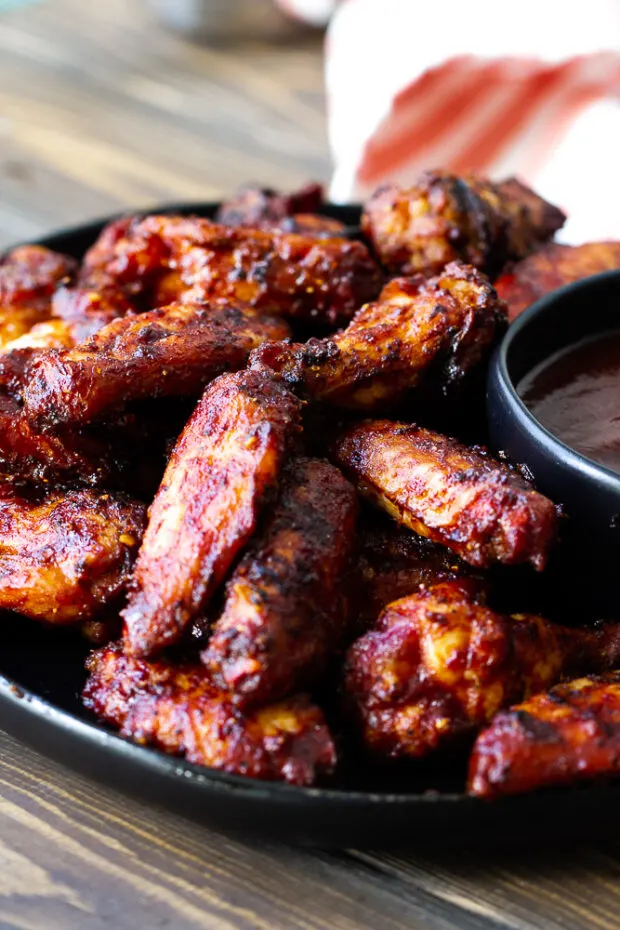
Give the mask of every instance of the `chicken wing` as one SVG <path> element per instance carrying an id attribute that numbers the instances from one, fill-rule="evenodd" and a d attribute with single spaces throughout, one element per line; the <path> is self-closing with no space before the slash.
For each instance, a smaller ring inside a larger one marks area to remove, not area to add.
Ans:
<path id="1" fill-rule="evenodd" d="M 250 186 L 242 187 L 232 198 L 221 205 L 216 216 L 217 222 L 230 226 L 265 227 L 269 228 L 296 214 L 317 214 L 324 202 L 324 191 L 320 184 L 312 183 L 290 194 L 281 194 L 272 189 Z"/>
<path id="2" fill-rule="evenodd" d="M 538 571 L 543 569 L 556 534 L 557 516 L 554 504 L 535 490 L 520 476 L 479 449 L 463 446 L 455 440 L 416 426 L 384 420 L 370 420 L 352 426 L 342 432 L 332 448 L 336 461 L 355 483 L 360 493 L 388 512 L 398 521 L 421 535 L 446 546 L 471 565 L 482 568 L 497 562 L 509 565 L 530 562 Z"/>
<path id="3" fill-rule="evenodd" d="M 380 513 L 372 514 L 363 513 L 359 528 L 359 550 L 352 573 L 351 582 L 355 625 L 360 634 L 369 628 L 388 604 L 435 584 L 460 579 L 460 585 L 471 590 L 472 596 L 484 597 L 487 586 L 483 575 L 474 573 L 471 567 L 449 550 L 402 527 Z"/>
<path id="4" fill-rule="evenodd" d="M 492 275 L 497 274 L 508 260 L 522 258 L 553 235 L 565 222 L 564 214 L 513 178 L 497 184 L 477 176 L 460 177 L 444 172 L 425 172 L 414 187 L 404 189 L 392 184 L 381 188 L 366 203 L 362 218 L 362 228 L 372 243 L 384 267 L 394 274 L 437 274 L 450 261 L 462 260 Z"/>
<path id="5" fill-rule="evenodd" d="M 315 236 L 223 226 L 201 217 L 150 216 L 131 225 L 124 236 L 113 247 L 114 256 L 101 272 L 110 285 L 138 293 L 153 306 L 160 306 L 178 299 L 189 302 L 220 297 L 239 299 L 266 313 L 332 325 L 349 320 L 361 304 L 376 297 L 381 285 L 381 273 L 364 244 L 339 237 L 320 239 Z"/>
<path id="6" fill-rule="evenodd" d="M 53 481 L 65 485 L 74 483 L 94 487 L 100 487 L 108 482 L 112 474 L 117 474 L 117 463 L 108 441 L 78 432 L 57 435 L 37 433 L 30 425 L 18 401 L 12 397 L 0 395 L 0 474 L 11 475 L 28 482 L 39 483 Z"/>
<path id="7" fill-rule="evenodd" d="M 74 276 L 77 265 L 73 259 L 39 246 L 23 246 L 15 249 L 0 260 L 0 352 L 9 343 L 28 332 L 34 324 L 47 320 L 52 314 L 51 303 L 55 290 Z"/>
<path id="8" fill-rule="evenodd" d="M 126 623 L 125 643 L 130 655 L 148 655 L 176 641 L 190 621 L 203 609 L 215 589 L 220 585 L 235 558 L 254 531 L 260 506 L 267 492 L 275 486 L 286 455 L 300 427 L 300 403 L 283 386 L 262 374 L 245 371 L 221 376 L 208 387 L 176 445 L 150 512 L 150 520 L 136 566 L 133 589 L 124 616 Z"/>
<path id="9" fill-rule="evenodd" d="M 543 296 L 565 285 L 608 270 L 620 269 L 620 242 L 609 241 L 589 243 L 574 247 L 551 242 L 505 271 L 497 281 L 496 286 L 500 295 L 507 304 L 510 320 L 514 320 L 518 315 Z"/>
<path id="10" fill-rule="evenodd" d="M 57 353 L 46 353 L 32 363 L 29 380 L 24 393 L 25 410 L 30 422 L 39 429 L 64 424 L 83 424 L 122 407 L 130 400 L 159 396 L 180 396 L 199 397 L 206 385 L 224 371 L 237 370 L 244 366 L 251 350 L 265 340 L 283 338 L 289 333 L 285 321 L 262 316 L 240 304 L 226 300 L 216 300 L 209 303 L 175 304 L 138 315 L 115 320 L 75 349 Z"/>
<path id="11" fill-rule="evenodd" d="M 28 495 L 5 481 L 0 487 L 0 609 L 15 611 L 37 620 L 53 624 L 70 624 L 91 619 L 102 613 L 126 588 L 146 520 L 146 507 L 122 496 L 84 490 Z"/>
<path id="12" fill-rule="evenodd" d="M 316 680 L 333 652 L 341 643 L 348 619 L 342 591 L 342 582 L 353 549 L 358 495 L 335 467 L 321 460 L 300 458 L 292 461 L 283 478 L 281 495 L 252 549 L 242 560 L 228 583 L 224 610 L 215 625 L 209 645 L 202 657 L 217 684 L 233 693 L 235 701 L 245 706 L 277 699 Z"/>
<path id="13" fill-rule="evenodd" d="M 498 710 L 556 683 L 564 675 L 588 669 L 609 668 L 620 655 L 620 635 L 615 625 L 594 631 L 557 626 L 537 616 L 519 615 L 503 616 L 471 600 L 458 582 L 440 584 L 390 604 L 380 617 L 376 627 L 353 644 L 346 658 L 345 686 L 361 728 L 363 742 L 373 753 L 394 758 L 420 758 L 489 722 Z"/>
<path id="14" fill-rule="evenodd" d="M 280 780 L 299 785 L 313 785 L 320 776 L 330 774 L 336 765 L 336 752 L 333 740 L 320 709 L 304 696 L 298 696 L 246 713 L 233 704 L 228 696 L 216 690 L 201 664 L 181 664 L 175 666 L 163 661 L 151 663 L 124 655 L 120 646 L 113 645 L 92 653 L 87 665 L 90 675 L 83 693 L 84 704 L 106 722 L 120 729 L 122 736 L 143 744 L 151 744 L 169 753 L 182 755 L 190 762 L 232 773 L 265 780 Z"/>
<path id="15" fill-rule="evenodd" d="M 315 400 L 324 400 L 336 405 L 370 412 L 394 403 L 426 376 L 433 378 L 445 389 L 462 378 L 488 351 L 507 323 L 505 310 L 487 279 L 473 268 L 453 262 L 434 280 L 397 278 L 385 286 L 377 301 L 363 307 L 344 330 L 328 339 L 311 339 L 305 344 L 268 344 L 253 352 L 251 367 L 268 369 Z"/>
<path id="16" fill-rule="evenodd" d="M 468 788 L 471 794 L 487 798 L 518 794 L 544 787 L 572 785 L 587 780 L 620 776 L 620 671 L 615 671 L 599 677 L 582 678 L 557 685 L 547 693 L 539 694 L 497 715 L 477 739 L 470 759 Z"/>

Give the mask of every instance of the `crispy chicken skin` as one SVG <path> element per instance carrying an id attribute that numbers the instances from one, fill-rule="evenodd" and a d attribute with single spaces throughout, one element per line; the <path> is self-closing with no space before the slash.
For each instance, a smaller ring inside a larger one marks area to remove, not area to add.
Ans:
<path id="1" fill-rule="evenodd" d="M 506 270 L 497 281 L 496 286 L 500 295 L 507 303 L 510 320 L 514 320 L 518 315 L 543 296 L 565 285 L 602 272 L 620 268 L 620 242 L 608 241 L 588 243 L 578 246 L 573 246 L 551 243 L 544 245 L 536 252 Z"/>
<path id="2" fill-rule="evenodd" d="M 459 380 L 480 361 L 506 326 L 506 312 L 487 278 L 470 266 L 453 263 L 434 279 L 396 278 L 385 286 L 376 302 L 364 306 L 345 329 L 328 339 L 311 339 L 305 344 L 267 344 L 253 353 L 251 366 L 271 370 L 293 387 L 299 388 L 314 400 L 323 400 L 339 406 L 370 412 L 395 402 L 429 373 L 445 388 Z"/>
<path id="3" fill-rule="evenodd" d="M 599 677 L 587 677 L 556 685 L 548 693 L 538 694 L 513 707 L 498 714 L 478 737 L 470 759 L 468 788 L 471 794 L 486 798 L 517 794 L 545 787 L 570 785 L 586 780 L 620 776 L 620 671 L 615 671 Z"/>
<path id="4" fill-rule="evenodd" d="M 522 258 L 553 235 L 565 222 L 564 214 L 513 178 L 497 184 L 476 176 L 459 177 L 446 172 L 432 171 L 423 174 L 416 185 L 404 189 L 392 184 L 380 188 L 366 203 L 362 218 L 362 227 L 385 268 L 393 274 L 436 274 L 450 261 L 462 260 L 492 275 L 497 274 L 508 260 Z"/>
<path id="5" fill-rule="evenodd" d="M 172 665 L 164 661 L 150 662 L 125 656 L 118 644 L 92 653 L 87 664 L 90 675 L 83 693 L 85 706 L 113 726 L 119 728 L 122 736 L 146 745 L 154 745 L 168 753 L 182 755 L 190 762 L 257 779 L 285 781 L 297 785 L 312 785 L 320 776 L 330 774 L 336 764 L 335 746 L 321 710 L 304 696 L 298 696 L 246 713 L 230 701 L 230 697 L 214 688 L 204 667 L 197 663 Z"/>
<path id="6" fill-rule="evenodd" d="M 354 623 L 360 634 L 369 628 L 388 604 L 432 585 L 459 579 L 462 587 L 470 589 L 473 595 L 484 597 L 486 585 L 484 578 L 449 550 L 401 526 L 380 513 L 370 514 L 364 512 L 358 526 L 359 547 L 351 577 Z"/>
<path id="7" fill-rule="evenodd" d="M 64 485 L 78 484 L 82 486 L 102 487 L 116 471 L 116 461 L 112 455 L 109 442 L 73 431 L 63 435 L 42 434 L 34 430 L 28 421 L 18 401 L 12 397 L 0 395 L 0 474 L 12 475 L 25 481 L 37 483 L 51 481 Z"/>
<path id="8" fill-rule="evenodd" d="M 32 363 L 24 397 L 25 410 L 30 421 L 39 428 L 53 427 L 59 424 L 82 424 L 98 418 L 112 410 L 122 408 L 128 401 L 157 396 L 199 396 L 206 385 L 221 373 L 243 368 L 251 350 L 265 340 L 284 338 L 289 334 L 285 321 L 262 316 L 250 308 L 221 298 L 208 303 L 176 304 L 134 316 L 117 319 L 75 349 L 43 355 Z"/>
<path id="9" fill-rule="evenodd" d="M 8 253 L 0 262 L 0 351 L 4 351 L 6 345 L 29 331 L 33 325 L 46 320 L 52 315 L 52 298 L 56 289 L 74 276 L 76 265 L 73 259 L 39 246 L 21 246 Z"/>
<path id="10" fill-rule="evenodd" d="M 260 373 L 244 371 L 220 376 L 207 388 L 173 450 L 160 488 L 150 509 L 150 519 L 135 570 L 132 592 L 124 616 L 126 623 L 125 642 L 128 653 L 137 656 L 149 655 L 178 640 L 186 626 L 205 606 L 256 527 L 258 514 L 267 492 L 276 486 L 282 465 L 300 426 L 300 403 L 280 384 Z"/>
<path id="11" fill-rule="evenodd" d="M 216 219 L 219 223 L 230 226 L 263 227 L 270 227 L 298 214 L 316 214 L 324 202 L 324 190 L 320 184 L 312 183 L 290 194 L 282 194 L 272 189 L 252 186 L 244 186 L 229 200 L 223 203 L 217 212 Z"/>
<path id="12" fill-rule="evenodd" d="M 130 225 L 125 236 L 118 240 L 113 249 L 113 256 L 101 271 L 109 285 L 132 291 L 158 306 L 180 299 L 187 302 L 223 297 L 241 300 L 266 313 L 332 325 L 348 321 L 363 303 L 376 297 L 382 282 L 381 273 L 364 244 L 339 237 L 320 239 L 315 236 L 224 226 L 203 218 L 172 216 L 150 216 Z"/>
<path id="13" fill-rule="evenodd" d="M 327 661 L 340 644 L 347 625 L 347 611 L 342 592 L 342 584 L 354 544 L 357 507 L 357 494 L 337 468 L 321 460 L 301 458 L 292 461 L 283 476 L 281 494 L 264 527 L 228 582 L 224 610 L 215 625 L 208 649 L 202 655 L 217 684 L 231 691 L 236 702 L 245 706 L 274 700 L 313 682 L 323 670 Z"/>
<path id="14" fill-rule="evenodd" d="M 463 446 L 455 440 L 417 426 L 384 420 L 368 420 L 345 429 L 333 445 L 334 458 L 362 494 L 390 514 L 398 521 L 421 535 L 446 546 L 475 568 L 485 568 L 496 562 L 511 565 L 528 562 L 539 570 L 543 569 L 556 534 L 557 516 L 554 504 L 535 490 L 521 477 L 480 450 Z"/>
<path id="15" fill-rule="evenodd" d="M 388 605 L 374 629 L 355 642 L 346 656 L 345 689 L 352 702 L 366 748 L 381 756 L 420 758 L 489 722 L 498 710 L 555 684 L 561 676 L 587 669 L 607 667 L 619 653 L 620 637 L 615 627 L 594 631 L 556 626 L 536 616 L 521 615 L 503 616 L 471 600 L 458 581 L 436 585 Z"/>
<path id="16" fill-rule="evenodd" d="M 146 520 L 145 506 L 121 496 L 84 490 L 50 493 L 28 497 L 5 481 L 0 487 L 0 609 L 15 611 L 37 620 L 53 624 L 70 624 L 91 619 L 102 613 L 126 588 Z"/>

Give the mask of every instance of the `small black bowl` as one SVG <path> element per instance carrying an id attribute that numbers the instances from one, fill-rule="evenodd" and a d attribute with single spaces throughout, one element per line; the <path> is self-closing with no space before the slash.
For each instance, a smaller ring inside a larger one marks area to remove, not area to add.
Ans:
<path id="1" fill-rule="evenodd" d="M 583 339 L 607 331 L 620 329 L 620 271 L 612 271 L 591 277 L 559 289 L 534 304 L 512 324 L 494 356 L 490 365 L 487 395 L 487 410 L 490 440 L 494 449 L 505 453 L 512 461 L 525 464 L 532 474 L 539 489 L 562 507 L 568 518 L 563 527 L 563 551 L 566 557 L 561 569 L 596 567 L 596 578 L 606 586 L 611 585 L 615 593 L 607 590 L 605 600 L 610 609 L 620 590 L 620 475 L 575 451 L 547 430 L 533 415 L 518 395 L 516 386 L 537 365 L 554 353 Z"/>

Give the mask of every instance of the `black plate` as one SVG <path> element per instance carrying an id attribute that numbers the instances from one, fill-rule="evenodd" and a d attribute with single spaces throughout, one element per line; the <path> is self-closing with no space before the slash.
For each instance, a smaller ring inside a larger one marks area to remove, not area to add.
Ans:
<path id="1" fill-rule="evenodd" d="M 463 794 L 463 758 L 438 760 L 431 763 L 380 769 L 353 764 L 332 788 L 305 789 L 247 779 L 195 766 L 173 757 L 126 742 L 96 722 L 80 704 L 79 696 L 85 677 L 83 662 L 88 647 L 71 631 L 49 630 L 9 614 L 0 620 L 0 726 L 54 759 L 94 778 L 198 820 L 236 830 L 281 837 L 297 843 L 330 846 L 421 846 L 459 844 L 537 842 L 564 834 L 614 834 L 620 825 L 619 789 L 605 786 L 543 792 L 489 804 Z M 39 243 L 80 258 L 108 219 L 50 236 Z M 211 216 L 216 208 L 212 203 L 154 207 L 152 212 L 181 212 Z M 354 227 L 360 215 L 355 208 L 331 207 L 325 211 Z"/>

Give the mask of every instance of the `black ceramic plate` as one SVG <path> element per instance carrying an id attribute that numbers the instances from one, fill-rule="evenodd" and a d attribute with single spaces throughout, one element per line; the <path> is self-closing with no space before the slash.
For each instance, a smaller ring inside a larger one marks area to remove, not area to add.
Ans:
<path id="1" fill-rule="evenodd" d="M 491 804 L 467 797 L 463 792 L 464 778 L 463 759 L 445 759 L 393 769 L 373 769 L 353 763 L 330 788 L 305 789 L 233 776 L 188 764 L 179 759 L 123 741 L 88 714 L 78 700 L 85 678 L 83 667 L 87 646 L 71 631 L 48 630 L 11 614 L 0 620 L 0 726 L 51 757 L 101 781 L 204 822 L 241 831 L 285 838 L 298 843 L 333 846 L 377 846 L 387 843 L 410 847 L 437 844 L 512 843 L 520 839 L 535 844 L 551 836 L 617 832 L 620 820 L 617 789 L 604 786 L 563 791 L 542 792 Z M 39 243 L 79 257 L 93 241 L 105 220 L 53 235 Z M 212 215 L 215 205 L 193 204 L 153 209 Z M 325 211 L 354 227 L 360 216 L 356 209 L 335 207 Z"/>

